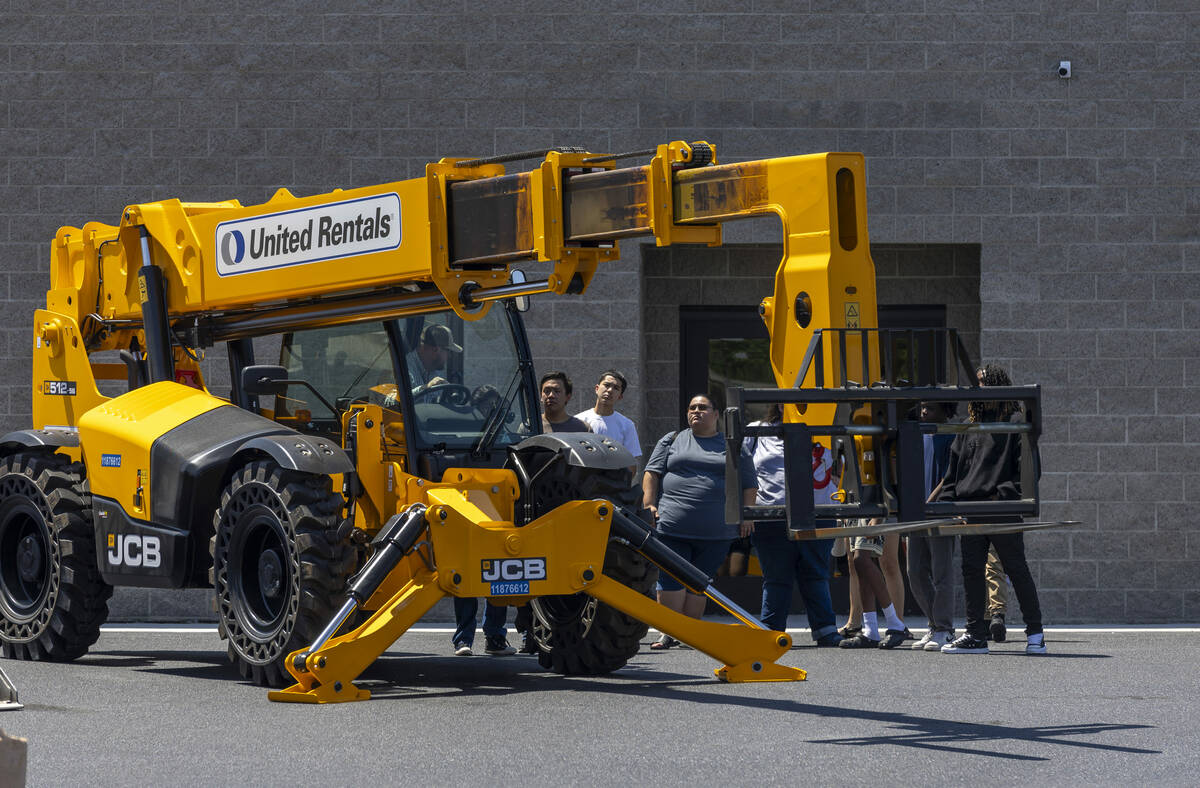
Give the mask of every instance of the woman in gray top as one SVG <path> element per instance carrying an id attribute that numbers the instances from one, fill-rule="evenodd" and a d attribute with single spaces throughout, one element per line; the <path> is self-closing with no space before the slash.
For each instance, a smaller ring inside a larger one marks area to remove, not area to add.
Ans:
<path id="1" fill-rule="evenodd" d="M 655 517 L 657 530 L 663 542 L 711 578 L 727 555 L 732 539 L 752 533 L 752 523 L 744 520 L 739 527 L 725 525 L 725 437 L 717 428 L 718 411 L 714 401 L 705 393 L 691 398 L 687 412 L 688 429 L 670 433 L 659 440 L 647 464 L 643 480 L 644 505 Z M 691 593 L 672 577 L 661 573 L 657 600 L 668 608 L 695 618 L 702 617 L 706 601 L 704 596 Z M 743 505 L 754 505 L 757 484 L 752 460 L 746 454 L 741 465 L 741 482 Z M 677 644 L 674 639 L 664 634 L 651 648 L 664 649 Z"/>

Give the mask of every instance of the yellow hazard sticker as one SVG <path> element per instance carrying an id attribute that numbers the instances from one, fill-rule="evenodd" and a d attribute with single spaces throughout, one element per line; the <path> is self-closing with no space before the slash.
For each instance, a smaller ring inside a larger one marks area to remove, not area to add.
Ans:
<path id="1" fill-rule="evenodd" d="M 853 329 L 861 328 L 861 318 L 859 306 L 859 302 L 845 302 L 844 310 L 845 316 L 845 327 Z"/>
<path id="2" fill-rule="evenodd" d="M 147 288 L 144 276 L 137 276 L 140 303 L 145 303 L 148 301 Z"/>

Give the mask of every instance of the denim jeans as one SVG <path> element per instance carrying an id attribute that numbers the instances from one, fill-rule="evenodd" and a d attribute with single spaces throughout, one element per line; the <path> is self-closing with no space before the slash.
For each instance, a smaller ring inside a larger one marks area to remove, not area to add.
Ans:
<path id="1" fill-rule="evenodd" d="M 791 605 L 793 583 L 798 585 L 805 608 L 813 640 L 817 640 L 836 631 L 836 625 L 829 585 L 832 539 L 795 541 L 787 539 L 786 526 L 782 521 L 757 522 L 752 538 L 763 574 L 762 609 L 761 617 L 765 625 L 780 632 L 786 629 L 788 613 Z M 818 527 L 834 527 L 834 521 L 817 521 Z"/>
<path id="2" fill-rule="evenodd" d="M 453 637 L 453 644 L 471 646 L 474 640 L 479 602 L 479 598 L 463 598 L 455 597 L 453 601 L 457 627 Z M 495 606 L 489 603 L 485 603 L 483 630 L 486 637 L 506 637 L 505 625 L 507 614 L 507 607 Z"/>

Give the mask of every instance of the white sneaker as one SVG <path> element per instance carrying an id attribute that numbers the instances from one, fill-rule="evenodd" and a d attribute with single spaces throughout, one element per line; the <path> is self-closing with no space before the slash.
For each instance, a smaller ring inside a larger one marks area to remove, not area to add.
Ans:
<path id="1" fill-rule="evenodd" d="M 1028 639 L 1025 651 L 1026 655 L 1043 655 L 1049 653 L 1044 640 L 1044 636 L 1036 635 Z M 1033 640 L 1036 636 L 1037 640 Z"/>
<path id="2" fill-rule="evenodd" d="M 935 652 L 941 651 L 943 646 L 951 642 L 952 638 L 952 632 L 942 630 L 934 632 L 930 632 L 929 641 L 924 647 L 924 651 Z"/>
<path id="3" fill-rule="evenodd" d="M 934 633 L 931 629 L 919 640 L 912 645 L 912 650 L 925 650 L 927 645 L 929 644 Z"/>
<path id="4" fill-rule="evenodd" d="M 456 656 L 473 656 L 472 647 L 469 645 L 463 644 L 457 645 L 454 652 Z"/>

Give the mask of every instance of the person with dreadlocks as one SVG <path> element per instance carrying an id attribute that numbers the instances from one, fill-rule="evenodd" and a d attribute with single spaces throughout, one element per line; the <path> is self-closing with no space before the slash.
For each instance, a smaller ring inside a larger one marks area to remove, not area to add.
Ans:
<path id="1" fill-rule="evenodd" d="M 987 591 L 985 573 L 989 544 L 994 547 L 1012 583 L 1025 622 L 1027 639 L 1026 654 L 1046 654 L 1038 592 L 1026 561 L 1023 533 L 963 535 L 961 541 L 962 572 L 966 602 L 966 633 L 941 648 L 947 654 L 988 654 Z M 947 471 L 935 495 L 938 501 L 1014 500 L 1021 498 L 1020 481 L 1021 437 L 1015 433 L 974 432 L 959 434 L 952 443 Z M 1020 420 L 1022 416 L 1016 403 L 1011 401 L 978 401 L 968 403 L 968 421 L 976 423 L 994 423 Z M 1011 379 L 1004 369 L 993 363 L 984 367 L 979 380 L 981 386 L 1012 386 Z M 1016 521 L 1020 519 L 988 517 L 991 522 Z M 968 522 L 979 522 L 981 518 L 968 518 Z"/>

